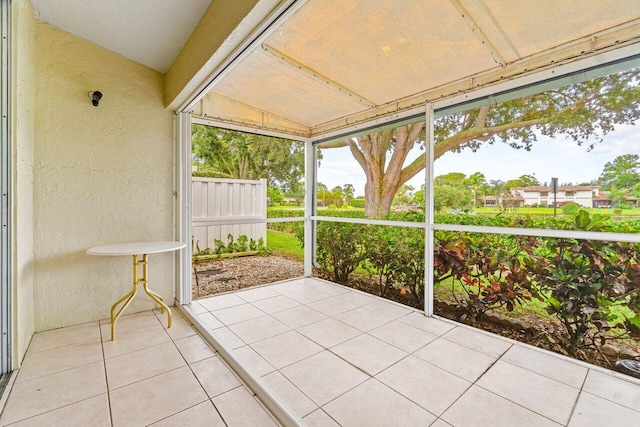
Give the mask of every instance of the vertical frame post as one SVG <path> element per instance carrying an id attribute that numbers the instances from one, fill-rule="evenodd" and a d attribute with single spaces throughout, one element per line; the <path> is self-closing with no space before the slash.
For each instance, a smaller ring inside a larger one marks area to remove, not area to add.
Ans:
<path id="1" fill-rule="evenodd" d="M 191 136 L 191 115 L 187 113 L 179 113 L 175 116 L 174 127 L 175 132 L 174 157 L 174 238 L 187 244 L 185 248 L 175 253 L 175 297 L 178 304 L 190 304 L 192 299 L 191 282 L 191 271 L 192 247 L 191 238 L 192 234 L 191 227 L 191 153 L 192 149 Z"/>
<path id="2" fill-rule="evenodd" d="M 0 0 L 0 150 L 1 214 L 0 237 L 0 369 L 0 375 L 10 372 L 12 368 L 11 353 L 12 332 L 11 317 L 11 234 L 12 230 L 11 217 L 11 173 L 12 169 L 11 154 L 12 136 L 10 114 L 11 66 L 10 41 L 10 0 Z"/>
<path id="3" fill-rule="evenodd" d="M 434 219 L 434 183 L 434 116 L 433 105 L 427 102 L 426 109 L 426 114 L 425 118 L 426 122 L 425 142 L 426 148 L 425 152 L 426 158 L 425 185 L 425 263 L 424 310 L 426 316 L 433 316 L 434 285 L 434 265 L 433 261 L 434 249 L 434 231 L 433 227 Z"/>
<path id="4" fill-rule="evenodd" d="M 313 222 L 310 217 L 314 215 L 315 199 L 315 182 L 316 178 L 315 163 L 315 149 L 312 141 L 305 141 L 305 206 L 304 239 L 304 276 L 309 278 L 312 274 L 313 252 L 314 243 L 313 234 Z"/>

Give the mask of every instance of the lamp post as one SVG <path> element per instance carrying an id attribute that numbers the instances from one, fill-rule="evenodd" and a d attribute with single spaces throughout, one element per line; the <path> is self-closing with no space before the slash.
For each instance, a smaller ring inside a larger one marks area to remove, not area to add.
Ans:
<path id="1" fill-rule="evenodd" d="M 551 180 L 551 187 L 553 194 L 553 196 L 554 217 L 556 216 L 556 212 L 557 206 L 556 202 L 557 198 L 558 178 L 554 176 Z"/>

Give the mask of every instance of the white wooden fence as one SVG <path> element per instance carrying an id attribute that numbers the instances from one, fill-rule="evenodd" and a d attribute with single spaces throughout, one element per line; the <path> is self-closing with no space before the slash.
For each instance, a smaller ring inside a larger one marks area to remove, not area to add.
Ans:
<path id="1" fill-rule="evenodd" d="M 267 183 L 265 179 L 257 180 L 247 180 L 208 178 L 192 177 L 192 216 L 193 250 L 209 248 L 215 251 L 216 245 L 214 240 L 220 240 L 226 245 L 229 241 L 229 233 L 233 236 L 235 242 L 241 234 L 258 242 L 259 238 L 263 238 L 266 246 L 266 224 L 207 225 L 202 223 L 221 220 L 234 221 L 261 219 L 266 219 L 267 197 Z"/>

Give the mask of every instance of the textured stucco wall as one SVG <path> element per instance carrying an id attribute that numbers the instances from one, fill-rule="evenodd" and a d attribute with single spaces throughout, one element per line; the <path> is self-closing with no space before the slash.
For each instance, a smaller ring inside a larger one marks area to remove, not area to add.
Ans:
<path id="1" fill-rule="evenodd" d="M 34 181 L 35 327 L 38 331 L 107 318 L 111 304 L 131 288 L 131 257 L 93 257 L 85 254 L 86 248 L 117 242 L 172 239 L 172 113 L 163 107 L 163 76 L 155 71 L 39 21 L 36 26 L 36 87 Z M 150 256 L 151 288 L 157 291 L 170 305 L 173 301 L 171 253 Z M 154 305 L 141 293 L 126 312 L 148 309 Z M 93 107 L 87 93 L 98 89 L 104 94 L 99 107 Z"/>
<path id="2" fill-rule="evenodd" d="M 33 221 L 33 185 L 35 82 L 35 43 L 36 27 L 33 9 L 30 2 L 25 0 L 12 2 L 12 69 L 13 81 L 11 97 L 12 101 L 12 127 L 13 131 L 12 158 L 13 169 L 12 178 L 12 286 L 13 351 L 12 358 L 14 368 L 18 367 L 25 353 L 34 330 Z"/>

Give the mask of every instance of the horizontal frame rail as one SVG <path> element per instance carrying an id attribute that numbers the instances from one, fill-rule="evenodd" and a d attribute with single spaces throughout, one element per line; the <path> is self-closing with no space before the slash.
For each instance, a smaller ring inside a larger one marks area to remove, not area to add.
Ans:
<path id="1" fill-rule="evenodd" d="M 241 219 L 221 220 L 201 221 L 196 220 L 192 221 L 192 227 L 211 226 L 231 225 L 254 224 L 284 223 L 289 222 L 304 222 L 306 217 L 292 217 L 290 218 L 275 218 L 259 219 L 255 218 Z"/>
<path id="2" fill-rule="evenodd" d="M 375 220 L 369 219 L 351 218 L 331 217 L 321 216 L 311 216 L 311 220 L 318 221 L 336 222 L 345 223 L 351 223 L 373 225 L 383 225 L 388 226 L 403 227 L 418 228 L 425 229 L 426 227 L 424 222 L 395 221 L 385 220 Z"/>
<path id="3" fill-rule="evenodd" d="M 562 238 L 636 243 L 640 243 L 640 234 L 617 233 L 611 232 L 600 232 L 573 230 L 543 229 L 508 227 L 475 226 L 451 224 L 433 224 L 433 230 L 461 232 L 470 232 L 488 234 L 500 234 L 530 236 L 539 237 Z M 318 216 L 311 216 L 311 220 L 344 223 L 348 223 L 402 227 L 419 228 L 426 229 L 425 223 L 417 222 L 379 220 Z"/>
<path id="4" fill-rule="evenodd" d="M 574 230 L 540 229 L 528 228 L 506 227 L 474 226 L 450 224 L 434 224 L 432 229 L 446 231 L 471 232 L 489 234 L 497 234 L 518 235 L 539 237 L 564 238 L 589 240 L 610 241 L 640 243 L 640 234 L 584 231 Z"/>

